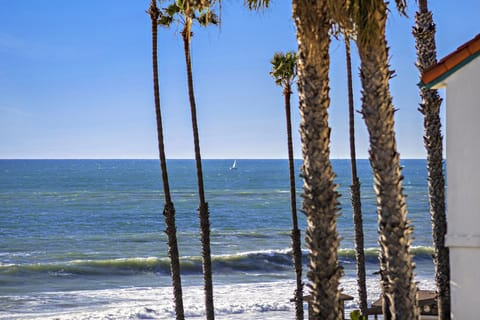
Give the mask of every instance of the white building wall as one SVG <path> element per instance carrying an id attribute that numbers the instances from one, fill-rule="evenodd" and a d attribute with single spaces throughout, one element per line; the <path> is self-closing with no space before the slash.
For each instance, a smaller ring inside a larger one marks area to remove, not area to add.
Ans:
<path id="1" fill-rule="evenodd" d="M 466 65 L 446 79 L 446 128 L 447 180 L 447 215 L 448 227 L 446 244 L 450 249 L 452 311 L 453 319 L 478 319 L 480 299 L 480 58 L 478 57 Z"/>

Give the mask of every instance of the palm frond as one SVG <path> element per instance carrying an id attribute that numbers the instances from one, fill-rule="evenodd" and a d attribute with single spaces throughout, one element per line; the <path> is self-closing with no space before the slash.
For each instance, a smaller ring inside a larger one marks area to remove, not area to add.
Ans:
<path id="1" fill-rule="evenodd" d="M 175 5 L 181 10 L 179 11 L 184 11 L 187 5 L 187 1 L 189 0 L 175 0 Z"/>
<path id="2" fill-rule="evenodd" d="M 158 25 L 160 25 L 164 27 L 170 27 L 171 24 L 174 20 L 173 14 L 172 16 L 167 14 L 166 16 L 163 12 L 160 12 L 159 17 L 157 21 Z"/>
<path id="3" fill-rule="evenodd" d="M 180 12 L 181 9 L 180 8 L 177 4 L 178 3 L 172 3 L 172 4 L 168 6 L 168 7 L 164 9 L 164 12 L 168 15 L 172 17 L 176 14 Z"/>
<path id="4" fill-rule="evenodd" d="M 289 52 L 285 54 L 281 52 L 276 52 L 271 60 L 272 68 L 269 74 L 274 78 L 276 84 L 280 86 L 285 87 L 289 84 L 291 85 L 296 76 L 296 72 L 297 54 L 294 52 Z"/>
<path id="5" fill-rule="evenodd" d="M 167 27 L 170 26 L 172 22 L 176 21 L 181 24 L 185 24 L 187 20 L 193 21 L 197 21 L 201 26 L 216 25 L 220 24 L 219 17 L 213 12 L 213 5 L 221 0 L 174 0 L 171 4 L 161 10 L 157 24 Z M 212 6 L 210 7 L 205 4 L 210 3 Z"/>
<path id="6" fill-rule="evenodd" d="M 220 24 L 219 23 L 219 19 L 217 15 L 213 12 L 211 10 L 207 10 L 202 12 L 201 12 L 199 16 L 195 19 L 199 22 L 200 25 L 205 27 L 211 24 L 216 25 Z"/>

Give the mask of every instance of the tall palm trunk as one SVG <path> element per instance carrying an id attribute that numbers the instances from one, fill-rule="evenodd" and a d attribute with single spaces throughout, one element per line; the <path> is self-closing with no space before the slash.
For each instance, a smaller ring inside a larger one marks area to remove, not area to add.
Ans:
<path id="1" fill-rule="evenodd" d="M 361 60 L 361 80 L 363 89 L 362 112 L 370 136 L 370 162 L 373 170 L 379 223 L 379 241 L 381 248 L 380 258 L 384 296 L 384 306 L 389 306 L 392 319 L 418 319 L 419 315 L 416 305 L 416 287 L 413 281 L 413 265 L 409 250 L 411 239 L 412 227 L 408 225 L 405 197 L 403 193 L 402 178 L 399 155 L 397 151 L 394 127 L 394 110 L 389 88 L 389 80 L 393 72 L 389 70 L 388 59 L 388 50 L 385 35 L 385 27 L 387 15 L 387 7 L 383 0 L 379 0 L 370 14 L 375 18 L 375 37 L 370 36 L 369 42 L 362 38 L 366 33 L 359 31 L 359 53 Z"/>
<path id="2" fill-rule="evenodd" d="M 293 17 L 296 24 L 299 59 L 298 64 L 298 83 L 301 119 L 300 131 L 301 135 L 303 159 L 302 174 L 304 180 L 303 207 L 307 220 L 306 242 L 309 249 L 309 271 L 307 275 L 312 299 L 313 319 L 341 319 L 342 315 L 339 307 L 339 281 L 342 271 L 338 263 L 338 255 L 339 241 L 336 226 L 336 218 L 339 211 L 338 195 L 334 181 L 335 176 L 329 157 L 330 129 L 328 125 L 329 89 L 329 79 L 328 75 L 330 59 L 329 54 L 330 39 L 329 34 L 329 20 L 325 1 L 307 0 L 293 0 Z"/>
<path id="3" fill-rule="evenodd" d="M 284 90 L 285 105 L 287 129 L 288 149 L 290 184 L 291 205 L 292 217 L 292 233 L 291 233 L 294 267 L 296 274 L 295 307 L 296 305 L 296 320 L 304 320 L 303 299 L 302 265 L 301 234 L 298 225 L 297 209 L 296 208 L 296 190 L 295 177 L 294 162 L 292 136 L 291 113 L 291 105 L 290 101 L 291 95 L 291 88 L 289 83 Z"/>
<path id="4" fill-rule="evenodd" d="M 212 280 L 212 268 L 210 242 L 210 228 L 208 204 L 205 200 L 205 194 L 204 190 L 202 166 L 199 139 L 194 92 L 190 49 L 191 29 L 192 21 L 187 11 L 185 26 L 182 32 L 186 62 L 188 89 L 191 112 L 196 164 L 197 178 L 199 197 L 199 209 L 200 231 L 202 247 L 202 265 L 204 280 L 206 314 L 207 320 L 214 320 L 214 315 L 213 289 Z"/>
<path id="5" fill-rule="evenodd" d="M 351 59 L 350 42 L 348 38 L 345 38 L 347 72 L 348 90 L 349 114 L 349 127 L 350 149 L 351 161 L 352 181 L 351 190 L 354 225 L 354 230 L 355 252 L 357 272 L 357 281 L 361 314 L 368 317 L 367 311 L 368 307 L 367 302 L 366 277 L 365 264 L 364 243 L 363 222 L 361 206 L 360 183 L 357 173 L 356 157 L 355 138 L 354 105 L 353 95 L 352 72 Z"/>
<path id="6" fill-rule="evenodd" d="M 422 100 L 419 110 L 424 116 L 424 126 L 425 130 L 424 141 L 427 152 L 427 159 L 429 190 L 430 210 L 432 222 L 434 249 L 434 261 L 436 269 L 436 282 L 438 294 L 438 301 L 439 319 L 445 320 L 450 318 L 450 288 L 449 249 L 445 245 L 445 238 L 447 227 L 445 208 L 445 186 L 443 168 L 443 150 L 440 115 L 441 99 L 436 89 L 421 88 L 420 93 Z M 417 67 L 420 73 L 436 63 L 435 26 L 432 15 L 427 6 L 427 0 L 419 0 L 419 11 L 415 14 L 416 25 L 413 29 L 413 33 L 416 40 L 417 58 Z"/>
<path id="7" fill-rule="evenodd" d="M 174 299 L 176 319 L 180 320 L 184 320 L 184 313 L 180 269 L 179 256 L 176 233 L 175 214 L 175 209 L 171 198 L 168 177 L 164 144 L 162 118 L 161 116 L 159 90 L 157 51 L 157 34 L 159 11 L 156 5 L 156 0 L 152 0 L 149 10 L 152 24 L 152 63 L 153 69 L 154 97 L 156 117 L 159 155 L 165 200 L 165 204 L 163 214 L 165 218 L 166 231 L 168 242 L 168 254 L 170 258 L 170 262 L 173 288 L 174 292 Z"/>

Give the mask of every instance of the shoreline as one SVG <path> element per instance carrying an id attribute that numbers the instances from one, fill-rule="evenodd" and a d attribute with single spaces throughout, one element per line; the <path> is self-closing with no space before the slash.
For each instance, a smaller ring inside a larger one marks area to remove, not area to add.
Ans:
<path id="1" fill-rule="evenodd" d="M 171 295 L 172 289 L 169 285 L 165 287 L 135 287 L 116 289 L 88 290 L 39 293 L 35 295 L 14 298 L 17 307 L 8 312 L 3 304 L 0 319 L 16 319 L 23 320 L 30 319 L 61 320 L 88 319 L 92 320 L 121 319 L 158 319 L 163 320 L 175 318 Z M 261 320 L 274 319 L 289 319 L 294 317 L 294 304 L 289 301 L 293 294 L 296 283 L 292 280 L 287 281 L 263 282 L 244 284 L 214 284 L 214 293 L 216 318 L 238 320 L 257 319 Z M 189 286 L 184 284 L 184 304 L 187 319 L 200 319 L 204 316 L 203 305 L 203 289 L 201 285 Z M 345 301 L 345 315 L 357 308 L 356 279 L 350 277 L 341 281 L 342 292 L 355 297 L 353 301 Z M 379 297 L 380 289 L 378 280 L 369 276 L 367 283 L 369 305 Z M 434 279 L 417 278 L 421 289 L 434 289 Z M 303 310 L 308 311 L 306 302 Z M 5 304 L 5 296 L 1 298 Z"/>

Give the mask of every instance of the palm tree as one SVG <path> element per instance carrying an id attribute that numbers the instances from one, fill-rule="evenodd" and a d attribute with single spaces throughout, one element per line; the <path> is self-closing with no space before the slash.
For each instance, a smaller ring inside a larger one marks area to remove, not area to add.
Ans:
<path id="1" fill-rule="evenodd" d="M 302 176 L 304 180 L 303 205 L 303 210 L 307 218 L 306 242 L 309 250 L 309 268 L 308 277 L 311 296 L 312 318 L 317 319 L 341 319 L 339 299 L 340 295 L 339 281 L 343 271 L 338 262 L 339 240 L 336 225 L 336 220 L 339 210 L 338 194 L 334 180 L 335 175 L 330 161 L 330 129 L 328 125 L 329 89 L 329 79 L 328 75 L 330 60 L 329 53 L 330 39 L 329 32 L 331 24 L 327 5 L 327 1 L 293 0 L 293 16 L 297 30 L 298 54 L 298 84 L 301 120 L 300 131 L 302 143 L 302 153 L 303 157 Z M 268 6 L 269 0 L 247 0 L 248 7 L 255 9 Z"/>
<path id="2" fill-rule="evenodd" d="M 388 58 L 388 50 L 385 32 L 387 13 L 387 4 L 382 0 L 354 0 L 345 2 L 331 1 L 332 6 L 343 9 L 336 12 L 335 19 L 341 21 L 347 26 L 354 22 L 358 50 L 361 61 L 361 79 L 363 91 L 362 104 L 362 114 L 369 132 L 370 148 L 370 161 L 374 175 L 374 184 L 377 197 L 377 205 L 379 225 L 380 260 L 382 280 L 384 315 L 386 319 L 418 319 L 419 313 L 416 304 L 416 287 L 413 281 L 413 264 L 409 251 L 412 229 L 407 219 L 407 213 L 402 184 L 403 177 L 401 173 L 400 159 L 397 151 L 394 127 L 394 109 L 389 87 L 389 80 L 394 73 L 389 69 Z M 405 12 L 406 3 L 402 0 L 396 0 L 397 7 L 401 13 Z"/>
<path id="3" fill-rule="evenodd" d="M 210 240 L 210 227 L 208 203 L 205 200 L 205 196 L 200 148 L 197 119 L 196 103 L 194 93 L 192 67 L 190 51 L 190 43 L 192 35 L 191 27 L 194 21 L 199 22 L 201 26 L 206 26 L 210 24 L 217 24 L 217 16 L 209 9 L 212 7 L 203 5 L 201 0 L 177 0 L 168 7 L 163 9 L 158 20 L 161 25 L 169 26 L 177 18 L 183 26 L 182 35 L 186 63 L 188 90 L 191 113 L 196 165 L 198 190 L 199 194 L 199 209 L 200 231 L 202 246 L 202 265 L 204 280 L 205 301 L 206 309 L 206 316 L 208 320 L 214 320 L 214 310 L 211 255 Z"/>
<path id="4" fill-rule="evenodd" d="M 296 65 L 297 55 L 293 52 L 289 52 L 285 54 L 281 53 L 275 53 L 273 59 L 271 60 L 272 68 L 270 75 L 275 79 L 275 83 L 283 88 L 283 93 L 285 101 L 285 106 L 287 129 L 287 137 L 289 164 L 290 184 L 291 205 L 292 217 L 292 231 L 291 233 L 294 268 L 296 273 L 296 288 L 294 298 L 296 309 L 296 320 L 304 320 L 303 303 L 302 261 L 301 240 L 300 238 L 301 234 L 298 225 L 297 211 L 296 206 L 296 189 L 293 150 L 290 100 L 292 92 L 291 87 L 296 75 Z"/>
<path id="5" fill-rule="evenodd" d="M 170 258 L 170 262 L 173 288 L 174 292 L 174 299 L 176 319 L 184 319 L 184 313 L 182 291 L 180 269 L 179 256 L 176 233 L 175 210 L 171 197 L 168 179 L 163 133 L 162 119 L 160 107 L 157 52 L 157 34 L 159 11 L 156 5 L 156 0 L 152 0 L 148 12 L 151 18 L 152 26 L 152 58 L 155 108 L 156 116 L 158 144 L 160 163 L 161 168 L 165 203 L 163 214 L 165 218 L 166 230 L 168 241 L 168 254 Z"/>
<path id="6" fill-rule="evenodd" d="M 336 225 L 336 218 L 339 211 L 338 194 L 334 180 L 335 175 L 330 160 L 330 130 L 328 126 L 329 88 L 329 79 L 328 74 L 330 61 L 329 54 L 330 39 L 329 32 L 331 25 L 330 17 L 326 1 L 293 0 L 293 16 L 297 30 L 298 54 L 298 84 L 301 120 L 300 131 L 302 143 L 302 153 L 303 157 L 302 174 L 304 181 L 303 210 L 307 218 L 306 242 L 309 249 L 309 269 L 308 276 L 311 295 L 312 319 L 340 319 L 341 315 L 339 302 L 340 292 L 338 288 L 342 270 L 338 263 L 338 256 L 339 240 Z M 248 8 L 255 9 L 269 6 L 269 0 L 247 0 Z"/>
<path id="7" fill-rule="evenodd" d="M 329 55 L 330 39 L 329 32 L 331 25 L 326 1 L 293 0 L 293 17 L 296 25 L 298 48 L 298 84 L 301 120 L 300 129 L 303 159 L 302 176 L 304 180 L 303 207 L 307 220 L 306 242 L 309 249 L 309 256 L 310 262 L 308 276 L 312 299 L 313 319 L 341 319 L 339 304 L 339 281 L 342 274 L 342 270 L 338 263 L 338 255 L 339 241 L 336 225 L 336 220 L 339 210 L 338 194 L 334 180 L 335 175 L 330 160 L 330 129 L 328 125 L 328 109 L 330 104 L 329 93 L 329 71 L 330 59 Z"/>
<path id="8" fill-rule="evenodd" d="M 445 245 L 445 237 L 447 228 L 445 208 L 445 186 L 443 168 L 443 146 L 441 129 L 440 112 L 441 99 L 436 89 L 421 88 L 420 93 L 422 100 L 419 110 L 424 116 L 424 126 L 425 130 L 424 141 L 427 152 L 427 160 L 429 189 L 430 211 L 432 223 L 434 246 L 434 259 L 436 270 L 436 282 L 438 294 L 438 301 L 439 319 L 445 320 L 450 318 L 450 288 L 449 249 Z M 436 63 L 435 26 L 431 13 L 428 9 L 427 0 L 419 0 L 419 11 L 415 14 L 416 25 L 412 30 L 416 41 L 417 57 L 417 67 L 420 73 Z"/>
<path id="9" fill-rule="evenodd" d="M 352 75 L 350 43 L 349 37 L 345 36 L 346 59 L 347 71 L 348 92 L 349 112 L 349 131 L 352 179 L 351 192 L 351 198 L 353 213 L 354 227 L 355 252 L 357 272 L 357 281 L 361 314 L 366 317 L 368 317 L 367 308 L 368 308 L 367 301 L 366 278 L 365 264 L 364 245 L 363 223 L 361 207 L 360 181 L 357 174 L 356 158 L 355 137 L 354 110 Z"/>

